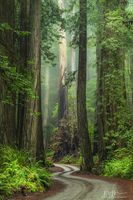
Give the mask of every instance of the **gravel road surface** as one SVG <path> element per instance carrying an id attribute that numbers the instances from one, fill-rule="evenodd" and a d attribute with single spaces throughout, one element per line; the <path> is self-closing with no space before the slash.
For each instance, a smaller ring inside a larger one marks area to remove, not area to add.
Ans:
<path id="1" fill-rule="evenodd" d="M 54 166 L 63 168 L 64 171 L 62 172 L 58 172 L 54 174 L 54 178 L 57 180 L 61 181 L 62 183 L 66 185 L 66 186 L 63 191 L 51 197 L 45 198 L 45 200 L 115 200 L 116 193 L 117 195 L 118 193 L 116 184 L 106 182 L 106 181 L 91 179 L 84 178 L 77 176 L 73 176 L 72 173 L 80 170 L 76 167 L 74 166 L 61 164 L 57 164 Z"/>

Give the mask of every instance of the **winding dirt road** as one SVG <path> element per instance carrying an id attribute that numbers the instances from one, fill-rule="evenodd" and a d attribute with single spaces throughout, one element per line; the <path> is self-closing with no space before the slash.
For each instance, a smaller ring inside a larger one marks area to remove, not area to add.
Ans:
<path id="1" fill-rule="evenodd" d="M 63 168 L 64 172 L 59 172 L 54 174 L 55 178 L 56 179 L 62 182 L 66 185 L 66 186 L 63 191 L 59 193 L 54 196 L 46 198 L 45 200 L 115 200 L 115 196 L 117 193 L 117 187 L 115 184 L 106 182 L 106 181 L 91 179 L 84 178 L 76 176 L 72 176 L 72 173 L 80 170 L 77 167 L 69 165 L 57 165 L 55 166 Z"/>

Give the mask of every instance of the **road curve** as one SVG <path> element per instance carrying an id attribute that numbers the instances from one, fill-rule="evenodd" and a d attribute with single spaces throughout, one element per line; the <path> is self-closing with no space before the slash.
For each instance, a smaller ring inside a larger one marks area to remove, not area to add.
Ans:
<path id="1" fill-rule="evenodd" d="M 65 165 L 61 164 L 58 165 L 56 164 L 57 167 L 59 167 L 63 168 L 64 172 L 59 172 L 54 174 L 54 178 L 64 183 L 66 186 L 63 191 L 53 196 L 44 199 L 47 200 L 114 200 L 117 192 L 117 187 L 115 184 L 100 180 L 93 179 L 89 179 L 76 176 L 72 176 L 72 173 L 80 170 L 77 167 L 69 165 Z"/>

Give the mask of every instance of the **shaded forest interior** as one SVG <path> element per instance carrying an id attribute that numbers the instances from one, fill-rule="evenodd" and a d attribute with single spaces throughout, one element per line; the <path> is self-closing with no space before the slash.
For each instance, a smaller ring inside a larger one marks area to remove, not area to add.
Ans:
<path id="1" fill-rule="evenodd" d="M 48 169 L 55 162 L 74 164 L 80 166 L 81 171 L 101 175 L 133 179 L 133 0 L 72 0 L 0 0 L 0 199 L 11 195 L 18 190 L 31 192 L 42 191 L 50 186 L 52 182 L 52 178 Z"/>

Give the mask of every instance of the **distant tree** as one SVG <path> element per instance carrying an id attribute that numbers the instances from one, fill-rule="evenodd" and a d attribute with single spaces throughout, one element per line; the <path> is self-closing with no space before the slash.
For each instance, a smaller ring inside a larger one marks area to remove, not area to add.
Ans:
<path id="1" fill-rule="evenodd" d="M 67 43 L 66 34 L 64 29 L 61 29 L 60 32 L 59 50 L 59 112 L 58 116 L 59 124 L 61 120 L 67 116 L 67 86 L 65 86 L 65 76 L 67 64 Z M 60 0 L 58 1 L 59 5 L 59 7 L 62 11 L 64 8 L 64 0 Z"/>

